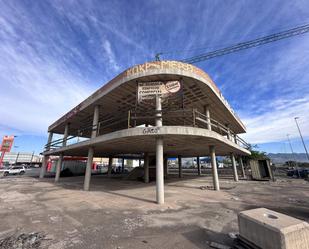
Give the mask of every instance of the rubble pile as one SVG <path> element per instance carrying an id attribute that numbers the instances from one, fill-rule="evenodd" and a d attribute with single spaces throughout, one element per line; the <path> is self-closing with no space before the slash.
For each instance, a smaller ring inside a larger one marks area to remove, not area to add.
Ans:
<path id="1" fill-rule="evenodd" d="M 45 239 L 46 235 L 41 233 L 35 232 L 27 234 L 26 233 L 22 233 L 18 235 L 15 234 L 4 238 L 0 238 L 0 248 L 3 249 L 35 249 L 40 248 L 41 242 Z"/>

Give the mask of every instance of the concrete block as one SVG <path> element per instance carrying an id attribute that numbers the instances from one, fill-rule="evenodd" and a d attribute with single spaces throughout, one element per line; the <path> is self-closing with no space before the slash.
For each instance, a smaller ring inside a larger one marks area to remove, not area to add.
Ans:
<path id="1" fill-rule="evenodd" d="M 259 208 L 240 212 L 238 216 L 239 232 L 241 237 L 259 247 L 263 249 L 309 249 L 309 224 L 306 222 L 280 213 L 264 208 Z"/>

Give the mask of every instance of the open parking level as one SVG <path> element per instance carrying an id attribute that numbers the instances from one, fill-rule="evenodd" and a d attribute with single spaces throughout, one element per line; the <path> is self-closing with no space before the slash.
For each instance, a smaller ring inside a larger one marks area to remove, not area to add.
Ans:
<path id="1" fill-rule="evenodd" d="M 103 175 L 92 175 L 93 184 L 90 192 L 83 191 L 83 177 L 72 177 L 64 178 L 56 185 L 53 178 L 46 178 L 42 181 L 35 177 L 26 176 L 9 177 L 0 179 L 0 238 L 16 234 L 36 232 L 45 233 L 47 240 L 42 241 L 41 248 L 180 248 L 209 248 L 210 242 L 217 242 L 229 245 L 233 242 L 227 233 L 238 232 L 237 217 L 237 212 L 257 207 L 265 207 L 309 222 L 309 183 L 299 179 L 280 179 L 275 182 L 257 182 L 240 180 L 237 184 L 231 177 L 220 177 L 221 192 L 212 191 L 212 177 L 194 177 L 186 176 L 182 179 L 171 176 L 165 181 L 166 202 L 162 205 L 156 205 L 154 201 L 155 181 L 148 184 L 141 182 L 124 180 L 117 178 L 109 178 Z"/>

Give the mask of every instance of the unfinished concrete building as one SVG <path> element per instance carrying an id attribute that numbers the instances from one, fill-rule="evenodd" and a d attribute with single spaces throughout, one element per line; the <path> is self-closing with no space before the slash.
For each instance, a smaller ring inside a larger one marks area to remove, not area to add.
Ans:
<path id="1" fill-rule="evenodd" d="M 246 144 L 237 134 L 246 132 L 245 127 L 224 98 L 218 88 L 206 73 L 200 69 L 192 65 L 174 61 L 156 61 L 137 65 L 128 69 L 106 84 L 65 115 L 48 127 L 49 137 L 43 153 L 45 162 L 48 156 L 55 155 L 59 156 L 55 181 L 59 181 L 61 164 L 63 156 L 87 156 L 87 162 L 84 181 L 84 190 L 89 190 L 91 177 L 91 168 L 93 157 L 109 157 L 110 161 L 114 158 L 124 158 L 128 155 L 137 155 L 144 160 L 144 179 L 147 184 L 149 180 L 149 157 L 155 157 L 156 177 L 156 200 L 159 204 L 164 203 L 164 168 L 168 157 L 179 157 L 179 176 L 182 177 L 181 157 L 193 157 L 210 156 L 212 164 L 213 183 L 215 191 L 220 189 L 216 164 L 216 155 L 231 156 L 235 181 L 238 181 L 235 157 L 251 154 L 246 148 Z M 53 141 L 53 134 L 63 134 L 63 138 Z M 44 177 L 46 168 L 44 163 L 39 177 Z M 111 163 L 107 174 L 111 175 Z M 79 136 L 83 139 L 75 139 Z"/>

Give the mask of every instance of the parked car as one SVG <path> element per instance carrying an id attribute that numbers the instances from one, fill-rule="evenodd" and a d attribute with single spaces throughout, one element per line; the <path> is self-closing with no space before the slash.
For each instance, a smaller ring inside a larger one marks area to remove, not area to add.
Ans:
<path id="1" fill-rule="evenodd" d="M 4 170 L 3 174 L 4 176 L 11 175 L 9 174 L 15 175 L 17 174 L 22 175 L 24 174 L 26 170 L 24 166 L 15 166 L 11 167 L 7 169 Z"/>
<path id="2" fill-rule="evenodd" d="M 289 170 L 287 172 L 287 176 L 299 178 L 306 178 L 304 179 L 308 178 L 309 173 L 309 169 L 303 168 L 302 169 L 298 169 L 297 171 L 297 169 Z"/>

